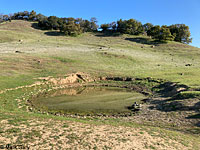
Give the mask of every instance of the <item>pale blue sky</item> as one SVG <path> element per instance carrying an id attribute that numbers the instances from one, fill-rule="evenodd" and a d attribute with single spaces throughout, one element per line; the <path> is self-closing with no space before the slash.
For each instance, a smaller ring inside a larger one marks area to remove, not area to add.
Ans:
<path id="1" fill-rule="evenodd" d="M 193 40 L 193 42 L 191 45 L 195 46 L 200 47 L 200 0 L 138 0 L 102 0 L 100 1 L 90 0 L 32 0 L 1 0 L 1 4 L 0 13 L 6 13 L 4 14 L 12 13 L 20 11 L 28 10 L 29 11 L 34 10 L 38 13 L 41 13 L 47 16 L 53 15 L 61 17 L 71 17 L 89 19 L 92 17 L 96 17 L 99 24 L 105 23 L 109 23 L 113 21 L 117 21 L 119 19 L 128 19 L 132 18 L 136 19 L 144 24 L 148 22 L 152 23 L 155 25 L 168 25 L 180 23 L 183 23 L 189 26 Z"/>

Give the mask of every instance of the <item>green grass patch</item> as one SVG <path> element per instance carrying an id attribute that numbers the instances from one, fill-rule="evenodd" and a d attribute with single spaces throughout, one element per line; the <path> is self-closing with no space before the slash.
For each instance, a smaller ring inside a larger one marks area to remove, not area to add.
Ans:
<path id="1" fill-rule="evenodd" d="M 186 99 L 200 97 L 200 91 L 184 91 L 179 93 L 174 97 L 181 99 Z"/>

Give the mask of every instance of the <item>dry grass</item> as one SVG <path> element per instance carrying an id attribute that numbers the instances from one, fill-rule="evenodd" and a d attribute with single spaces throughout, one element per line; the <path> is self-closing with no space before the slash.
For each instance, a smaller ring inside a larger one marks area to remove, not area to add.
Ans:
<path id="1" fill-rule="evenodd" d="M 168 139 L 166 135 L 166 137 L 160 137 L 159 133 L 154 132 L 154 137 L 147 132 L 140 128 L 133 128 L 120 126 L 116 127 L 108 125 L 98 125 L 86 124 L 74 122 L 66 121 L 44 120 L 32 120 L 25 123 L 27 124 L 21 123 L 19 126 L 9 125 L 7 120 L 1 120 L 1 134 L 0 140 L 0 144 L 5 145 L 9 143 L 12 145 L 16 145 L 20 143 L 24 143 L 32 149 L 95 149 L 134 149 L 138 150 L 155 149 L 169 149 L 173 150 L 178 149 L 188 149 L 192 143 L 187 143 L 187 147 L 179 141 L 174 139 Z"/>

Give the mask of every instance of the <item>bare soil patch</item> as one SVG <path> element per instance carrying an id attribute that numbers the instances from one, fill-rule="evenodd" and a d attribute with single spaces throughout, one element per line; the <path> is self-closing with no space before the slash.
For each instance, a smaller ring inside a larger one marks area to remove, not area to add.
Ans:
<path id="1" fill-rule="evenodd" d="M 44 120 L 32 120 L 25 124 L 20 124 L 20 126 L 16 127 L 12 125 L 1 123 L 1 127 L 3 130 L 0 134 L 0 144 L 3 145 L 10 143 L 14 145 L 16 144 L 25 143 L 31 149 L 118 149 L 135 150 L 158 149 L 175 149 L 186 149 L 189 148 L 177 141 L 157 136 L 153 136 L 139 128 L 135 129 L 136 128 L 122 127 L 123 126 L 116 127 L 108 125 L 93 125 L 74 122 L 66 121 Z M 20 133 L 17 132 L 19 129 Z"/>

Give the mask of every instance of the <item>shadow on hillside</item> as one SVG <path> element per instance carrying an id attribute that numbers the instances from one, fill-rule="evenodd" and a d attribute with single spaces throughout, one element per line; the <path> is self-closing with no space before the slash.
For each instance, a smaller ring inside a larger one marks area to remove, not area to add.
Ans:
<path id="1" fill-rule="evenodd" d="M 200 110 L 200 106 L 199 102 L 195 104 L 192 106 L 187 106 L 184 104 L 184 100 L 172 100 L 170 97 L 169 99 L 163 100 L 153 100 L 149 103 L 152 104 L 154 104 L 154 106 L 150 106 L 150 109 L 154 109 L 165 112 L 180 111 L 194 111 L 198 112 L 199 108 Z M 189 119 L 188 117 L 187 119 Z"/>
<path id="2" fill-rule="evenodd" d="M 195 103 L 193 106 L 188 105 L 190 106 L 185 105 L 185 101 L 189 101 L 187 100 L 192 99 L 195 97 L 190 97 L 186 98 L 180 97 L 179 94 L 181 92 L 186 91 L 190 88 L 187 86 L 182 84 L 178 84 L 171 82 L 165 82 L 157 86 L 155 86 L 153 90 L 155 90 L 160 89 L 155 93 L 161 98 L 157 99 L 152 99 L 150 102 L 150 104 L 152 104 L 155 106 L 151 106 L 150 109 L 155 109 L 161 111 L 167 112 L 176 111 L 192 111 L 192 110 L 196 111 L 200 110 L 200 101 Z"/>
<path id="3" fill-rule="evenodd" d="M 50 32 L 46 32 L 43 34 L 50 36 L 65 36 L 65 34 L 57 31 L 48 31 Z"/>
<path id="4" fill-rule="evenodd" d="M 156 110 L 163 112 L 183 112 L 183 114 L 185 114 L 185 119 L 192 123 L 193 121 L 193 125 L 197 126 L 195 127 L 200 127 L 200 102 L 197 102 L 193 105 L 189 105 L 185 104 L 186 99 L 182 100 L 176 99 L 177 100 L 172 100 L 170 97 L 169 99 L 161 100 L 163 99 L 157 100 L 152 100 L 148 103 L 153 104 L 153 105 L 149 107 L 149 109 Z M 191 112 L 190 115 L 187 115 L 188 112 Z M 200 132 L 200 131 L 198 131 L 198 135 Z M 184 113 L 185 111 L 186 113 Z M 194 113 L 195 111 L 195 115 Z"/>
<path id="5" fill-rule="evenodd" d="M 96 32 L 95 36 L 100 37 L 116 37 L 122 35 L 120 33 L 106 32 Z"/>
<path id="6" fill-rule="evenodd" d="M 159 94 L 159 96 L 164 98 L 173 97 L 179 93 L 183 91 L 185 91 L 189 89 L 189 87 L 188 86 L 183 84 L 179 84 L 176 82 L 171 82 L 167 81 L 169 82 L 164 82 L 159 84 L 159 85 L 153 87 L 153 90 L 158 91 L 155 93 Z M 182 88 L 182 90 L 178 92 L 177 93 L 177 89 L 180 89 L 178 88 Z"/>
<path id="7" fill-rule="evenodd" d="M 31 27 L 35 29 L 42 30 L 40 29 L 42 28 L 38 27 L 38 23 L 32 23 Z"/>
<path id="8" fill-rule="evenodd" d="M 48 31 L 44 33 L 45 35 L 52 36 L 64 36 L 65 34 L 58 31 Z M 43 29 L 39 27 L 38 28 L 38 23 L 32 23 L 31 27 L 38 30 L 46 30 L 44 29 Z"/>
<path id="9" fill-rule="evenodd" d="M 197 114 L 193 115 L 186 117 L 188 119 L 200 119 L 200 114 Z M 200 123 L 199 126 L 200 128 Z"/>
<path id="10" fill-rule="evenodd" d="M 187 91 L 189 88 L 188 86 L 181 84 L 177 84 L 173 82 L 166 82 L 154 87 L 153 91 L 156 91 L 156 95 L 160 96 L 158 98 L 154 98 L 149 101 L 149 104 L 152 106 L 149 106 L 149 109 L 156 110 L 163 112 L 183 112 L 184 115 L 185 113 L 185 119 L 188 120 L 194 124 L 195 126 L 200 127 L 200 101 L 198 98 L 192 97 L 180 97 L 179 93 L 183 91 Z M 192 112 L 188 114 L 187 115 L 188 112 Z M 193 113 L 194 111 L 195 113 L 195 114 Z"/>
<path id="11" fill-rule="evenodd" d="M 151 39 L 140 37 L 136 37 L 138 38 L 125 38 L 125 40 L 126 40 L 138 43 L 142 44 L 153 45 L 165 44 L 168 42 L 154 40 L 152 41 Z"/>
<path id="12" fill-rule="evenodd" d="M 186 117 L 186 119 L 197 119 L 198 121 L 195 125 L 196 127 L 200 127 L 200 112 L 197 113 L 197 114 Z M 200 133 L 200 129 L 198 128 L 199 129 L 194 129 L 193 128 L 192 133 L 197 134 L 199 134 Z"/>

